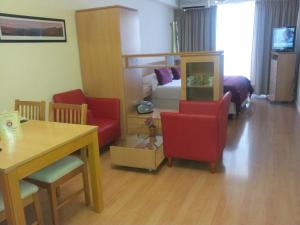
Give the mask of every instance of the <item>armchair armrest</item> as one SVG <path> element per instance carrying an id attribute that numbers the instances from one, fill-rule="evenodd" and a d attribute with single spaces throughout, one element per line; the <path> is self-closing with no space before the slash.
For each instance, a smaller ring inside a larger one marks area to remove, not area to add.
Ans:
<path id="1" fill-rule="evenodd" d="M 109 118 L 111 119 L 120 121 L 120 103 L 119 99 L 109 98 L 95 98 L 87 97 L 86 100 L 87 98 L 88 109 L 92 111 L 93 117 L 98 117 Z"/>
<path id="2" fill-rule="evenodd" d="M 212 115 L 216 115 L 218 111 L 218 108 L 219 102 L 211 101 L 206 101 L 202 102 L 198 101 L 187 101 L 181 100 L 180 103 L 179 108 L 179 112 L 185 114 L 195 114 Z"/>
<path id="3" fill-rule="evenodd" d="M 175 113 L 169 113 L 165 112 L 161 113 L 162 125 L 162 129 L 164 140 L 164 150 L 167 157 L 170 153 L 171 150 L 175 155 L 180 152 L 185 155 L 195 155 L 200 154 L 200 152 L 206 151 L 215 157 L 217 157 L 218 153 L 211 150 L 216 149 L 219 144 L 218 119 L 216 115 L 194 115 Z M 182 153 L 182 149 L 186 150 Z"/>
<path id="4" fill-rule="evenodd" d="M 163 130 L 165 128 L 171 131 L 178 132 L 182 132 L 182 134 L 193 133 L 198 136 L 199 134 L 199 130 L 204 129 L 206 133 L 210 133 L 210 129 L 211 130 L 215 133 L 218 128 L 218 117 L 215 115 L 203 115 L 189 114 L 185 114 L 170 112 L 162 112 L 161 115 Z M 192 129 L 197 129 L 195 130 Z"/>

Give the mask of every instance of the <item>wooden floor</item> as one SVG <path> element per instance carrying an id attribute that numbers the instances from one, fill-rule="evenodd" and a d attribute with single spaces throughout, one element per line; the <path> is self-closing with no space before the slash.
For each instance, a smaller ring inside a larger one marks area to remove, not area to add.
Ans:
<path id="1" fill-rule="evenodd" d="M 62 210 L 62 225 L 153 225 L 157 224 L 170 225 L 294 225 L 300 225 L 300 118 L 295 107 L 288 105 L 272 105 L 264 100 L 253 100 L 250 108 L 241 114 L 238 119 L 229 121 L 228 143 L 224 152 L 223 161 L 219 166 L 218 173 L 211 174 L 207 165 L 203 163 L 177 160 L 172 168 L 168 168 L 165 163 L 161 167 L 156 173 L 149 173 L 143 170 L 112 168 L 108 152 L 102 153 L 103 181 L 105 208 L 101 214 L 96 214 L 85 207 L 81 197 L 70 206 Z M 65 191 L 78 187 L 80 180 L 79 178 L 66 185 Z M 46 213 L 47 225 L 51 224 L 45 193 L 43 204 Z"/>

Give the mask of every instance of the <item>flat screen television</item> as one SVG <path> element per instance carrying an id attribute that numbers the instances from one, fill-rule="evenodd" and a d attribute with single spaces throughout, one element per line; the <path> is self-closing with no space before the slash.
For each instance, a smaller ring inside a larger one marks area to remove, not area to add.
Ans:
<path id="1" fill-rule="evenodd" d="M 272 49 L 274 51 L 294 51 L 295 43 L 295 34 L 296 28 L 294 27 L 282 27 L 278 28 L 273 28 Z"/>

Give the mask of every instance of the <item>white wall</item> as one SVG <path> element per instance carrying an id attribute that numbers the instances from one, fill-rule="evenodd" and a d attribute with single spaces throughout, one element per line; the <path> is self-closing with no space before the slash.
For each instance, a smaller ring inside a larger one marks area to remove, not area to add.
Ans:
<path id="1" fill-rule="evenodd" d="M 138 9 L 140 14 L 141 33 L 142 49 L 143 53 L 160 52 L 167 52 L 171 50 L 171 38 L 170 23 L 173 19 L 173 9 L 170 5 L 175 4 L 176 0 L 88 0 L 67 0 L 63 1 L 59 0 L 11 0 L 7 1 L 0 1 L 0 13 L 6 13 L 33 16 L 59 18 L 66 20 L 68 43 L 0 43 L 0 112 L 6 110 L 13 110 L 14 99 L 35 100 L 43 100 L 50 101 L 53 94 L 59 92 L 82 87 L 81 79 L 74 10 L 80 9 L 113 5 L 121 5 Z"/>
<path id="2" fill-rule="evenodd" d="M 171 51 L 171 30 L 170 23 L 174 18 L 174 8 L 176 1 L 174 0 L 100 0 L 91 0 L 87 1 L 81 0 L 72 0 L 72 9 L 79 9 L 99 7 L 113 5 L 120 5 L 138 9 L 140 17 L 141 44 L 141 49 L 142 53 L 152 53 L 167 52 Z"/>
<path id="3" fill-rule="evenodd" d="M 297 106 L 299 114 L 300 114 L 300 73 L 299 71 L 298 80 L 298 89 L 297 93 L 298 91 L 297 96 Z M 300 65 L 299 66 L 300 68 Z"/>
<path id="4" fill-rule="evenodd" d="M 178 7 L 178 0 L 156 0 L 162 3 L 166 4 L 173 7 Z"/>
<path id="5" fill-rule="evenodd" d="M 49 101 L 54 93 L 76 88 L 82 88 L 77 40 L 74 12 L 69 10 L 55 10 L 38 0 L 11 0 L 7 1 L 0 1 L 0 12 L 5 13 L 54 18 L 66 19 L 67 35 L 68 41 L 63 43 L 0 43 L 0 112 L 13 109 L 15 99 L 28 100 L 44 100 Z"/>
<path id="6" fill-rule="evenodd" d="M 297 97 L 296 102 L 299 113 L 300 115 L 300 61 L 299 63 L 300 59 L 300 7 L 299 5 L 298 21 L 297 19 L 296 40 L 295 49 L 297 56 L 298 67 L 296 71 L 298 72 L 298 80 Z"/>

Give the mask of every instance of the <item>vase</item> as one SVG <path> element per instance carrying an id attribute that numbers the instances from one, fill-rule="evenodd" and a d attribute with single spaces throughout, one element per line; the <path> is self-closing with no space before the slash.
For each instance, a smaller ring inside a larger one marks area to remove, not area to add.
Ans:
<path id="1" fill-rule="evenodd" d="M 156 135 L 156 127 L 149 127 L 149 137 L 155 137 Z"/>

